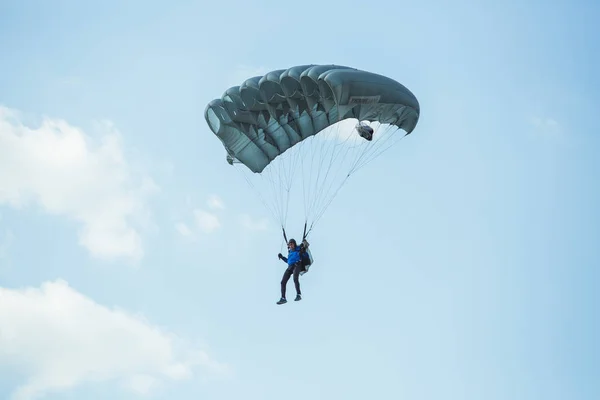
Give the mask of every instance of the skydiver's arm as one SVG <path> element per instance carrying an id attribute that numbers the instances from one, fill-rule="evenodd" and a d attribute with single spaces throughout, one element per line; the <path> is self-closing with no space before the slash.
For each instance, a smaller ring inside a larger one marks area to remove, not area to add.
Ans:
<path id="1" fill-rule="evenodd" d="M 280 253 L 279 254 L 279 258 L 286 263 L 287 263 L 288 259 Z"/>

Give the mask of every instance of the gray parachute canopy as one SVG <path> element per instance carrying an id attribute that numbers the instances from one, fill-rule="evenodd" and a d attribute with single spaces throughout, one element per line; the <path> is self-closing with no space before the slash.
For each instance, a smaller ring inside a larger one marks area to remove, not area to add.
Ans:
<path id="1" fill-rule="evenodd" d="M 210 101 L 205 110 L 205 118 L 210 128 L 223 144 L 227 152 L 227 158 L 230 163 L 240 162 L 256 173 L 260 173 L 276 158 L 298 143 L 343 120 L 352 118 L 362 121 L 374 121 L 395 126 L 411 134 L 418 121 L 420 110 L 416 97 L 404 86 L 388 77 L 348 67 L 333 65 L 304 65 L 275 71 L 248 79 L 240 85 L 229 88 L 221 98 Z"/>
<path id="2" fill-rule="evenodd" d="M 330 65 L 302 65 L 269 72 L 264 75 L 250 78 L 239 85 L 226 89 L 221 98 L 210 101 L 205 110 L 205 118 L 210 128 L 222 143 L 227 153 L 227 161 L 243 174 L 249 184 L 285 230 L 289 209 L 299 210 L 304 207 L 304 224 L 306 235 L 321 217 L 348 177 L 415 129 L 421 109 L 416 98 L 405 86 L 388 77 L 344 66 Z M 290 208 L 290 200 L 304 202 L 297 207 Z M 398 130 L 404 130 L 407 134 L 399 135 Z M 302 195 L 292 192 L 302 189 Z"/>

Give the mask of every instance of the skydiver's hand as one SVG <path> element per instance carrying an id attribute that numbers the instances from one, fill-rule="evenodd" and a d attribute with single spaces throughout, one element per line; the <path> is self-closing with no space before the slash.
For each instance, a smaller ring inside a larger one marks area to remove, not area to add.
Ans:
<path id="1" fill-rule="evenodd" d="M 279 260 L 280 259 L 284 258 L 283 257 L 283 256 L 280 252 L 278 255 Z"/>

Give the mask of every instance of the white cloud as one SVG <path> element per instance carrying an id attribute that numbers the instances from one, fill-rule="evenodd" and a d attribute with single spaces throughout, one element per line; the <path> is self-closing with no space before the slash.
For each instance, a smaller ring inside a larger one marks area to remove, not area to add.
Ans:
<path id="1" fill-rule="evenodd" d="M 217 213 L 225 209 L 224 203 L 220 197 L 213 194 L 206 199 L 206 204 L 209 209 L 215 211 L 213 212 L 200 208 L 194 208 L 191 199 L 187 199 L 187 205 L 192 208 L 191 213 L 193 217 L 193 221 L 190 223 L 180 221 L 175 224 L 175 229 L 182 237 L 196 241 L 199 237 L 198 233 L 205 234 L 209 234 L 213 233 L 222 227 L 221 219 Z"/>
<path id="2" fill-rule="evenodd" d="M 551 118 L 547 118 L 533 117 L 531 120 L 532 124 L 536 127 L 541 128 L 554 128 L 558 127 L 558 122 Z"/>
<path id="3" fill-rule="evenodd" d="M 180 222 L 181 223 L 177 223 L 175 228 L 181 236 L 185 237 L 189 237 L 193 236 L 193 233 L 191 229 L 184 223 Z"/>
<path id="4" fill-rule="evenodd" d="M 12 400 L 28 400 L 43 396 L 47 392 L 65 391 L 83 384 L 113 381 L 120 382 L 136 394 L 148 394 L 155 391 L 163 382 L 190 378 L 194 373 L 194 367 L 202 367 L 205 376 L 226 373 L 229 368 L 214 361 L 204 352 L 185 344 L 171 333 L 166 332 L 142 318 L 116 309 L 110 309 L 97 303 L 71 288 L 65 281 L 45 282 L 40 288 L 27 288 L 19 290 L 0 288 L 0 364 L 27 376 L 27 381 L 13 392 Z"/>
<path id="5" fill-rule="evenodd" d="M 145 396 L 150 394 L 154 391 L 159 387 L 159 380 L 151 376 L 143 374 L 133 375 L 130 379 L 128 379 L 125 386 L 130 390 L 136 394 Z"/>
<path id="6" fill-rule="evenodd" d="M 212 209 L 216 209 L 221 210 L 225 209 L 225 206 L 221 198 L 216 195 L 212 195 L 208 197 L 207 203 L 208 207 Z"/>
<path id="7" fill-rule="evenodd" d="M 267 219 L 263 219 L 255 220 L 250 216 L 245 214 L 241 216 L 241 223 L 242 227 L 248 230 L 255 231 L 263 231 L 268 229 L 269 225 Z"/>
<path id="8" fill-rule="evenodd" d="M 105 258 L 126 257 L 138 260 L 143 256 L 140 228 L 148 222 L 147 197 L 158 189 L 149 177 L 137 173 L 134 168 L 125 158 L 119 132 L 108 122 L 98 124 L 101 130 L 99 143 L 94 147 L 91 136 L 62 120 L 44 118 L 39 126 L 32 128 L 24 124 L 19 113 L 8 108 L 0 107 L 0 205 L 7 204 L 16 208 L 23 208 L 32 203 L 39 205 L 49 213 L 67 217 L 80 222 L 79 243 L 90 251 L 92 255 Z"/>
<path id="9" fill-rule="evenodd" d="M 552 137 L 556 138 L 559 137 L 561 130 L 560 124 L 556 120 L 552 118 L 534 116 L 530 120 L 531 123 L 536 130 L 538 134 L 548 137 Z"/>
<path id="10" fill-rule="evenodd" d="M 195 219 L 198 226 L 203 232 L 207 233 L 211 233 L 220 228 L 221 224 L 219 219 L 216 215 L 200 209 L 196 209 L 194 212 Z"/>

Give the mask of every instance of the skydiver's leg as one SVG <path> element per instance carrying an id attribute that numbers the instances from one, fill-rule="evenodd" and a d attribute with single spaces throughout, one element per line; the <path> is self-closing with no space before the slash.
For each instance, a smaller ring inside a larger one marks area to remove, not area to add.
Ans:
<path id="1" fill-rule="evenodd" d="M 295 287 L 297 295 L 295 300 L 297 301 L 301 299 L 301 292 L 299 280 L 300 272 L 301 272 L 303 268 L 302 263 L 296 263 L 294 266 L 293 274 Z"/>
<path id="2" fill-rule="evenodd" d="M 285 271 L 281 281 L 281 295 L 282 299 L 286 299 L 286 289 L 287 283 L 292 275 L 293 271 L 293 267 L 288 267 Z"/>

